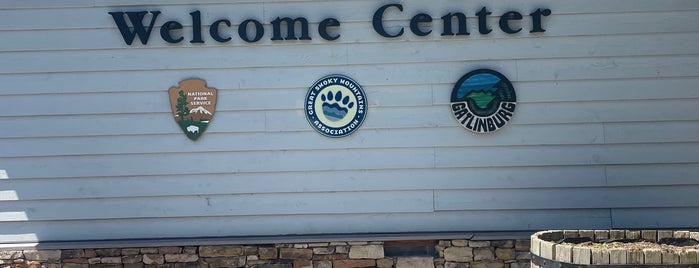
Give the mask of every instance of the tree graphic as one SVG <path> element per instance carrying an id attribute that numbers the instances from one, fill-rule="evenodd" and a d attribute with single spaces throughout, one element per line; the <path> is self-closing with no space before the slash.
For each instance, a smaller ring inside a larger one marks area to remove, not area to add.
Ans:
<path id="1" fill-rule="evenodd" d="M 189 115 L 190 111 L 191 110 L 187 107 L 188 103 L 186 95 L 185 95 L 183 90 L 179 90 L 179 96 L 177 99 L 176 110 L 177 114 L 179 117 L 180 121 L 181 121 L 185 120 L 185 116 Z"/>

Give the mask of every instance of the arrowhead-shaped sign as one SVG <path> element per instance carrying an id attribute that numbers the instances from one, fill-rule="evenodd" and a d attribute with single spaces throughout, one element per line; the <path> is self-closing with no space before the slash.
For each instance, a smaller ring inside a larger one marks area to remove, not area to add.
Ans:
<path id="1" fill-rule="evenodd" d="M 217 97 L 217 90 L 214 88 L 209 88 L 204 80 L 194 78 L 184 80 L 179 83 L 178 87 L 171 87 L 169 90 L 169 97 L 174 118 L 176 122 L 189 139 L 195 141 L 205 132 L 213 117 L 215 112 L 215 108 Z"/>

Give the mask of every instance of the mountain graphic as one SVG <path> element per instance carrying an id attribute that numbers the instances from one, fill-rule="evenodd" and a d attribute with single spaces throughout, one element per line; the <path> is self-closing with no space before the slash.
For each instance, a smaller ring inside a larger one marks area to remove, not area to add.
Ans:
<path id="1" fill-rule="evenodd" d="M 210 112 L 202 106 L 198 106 L 200 107 L 195 108 L 191 110 L 190 109 L 190 114 L 195 114 L 200 113 L 210 115 L 212 115 L 212 113 Z"/>
<path id="2" fill-rule="evenodd" d="M 468 99 L 473 99 L 478 107 L 481 109 L 487 109 L 492 101 L 497 97 L 490 91 L 473 90 L 465 97 Z"/>

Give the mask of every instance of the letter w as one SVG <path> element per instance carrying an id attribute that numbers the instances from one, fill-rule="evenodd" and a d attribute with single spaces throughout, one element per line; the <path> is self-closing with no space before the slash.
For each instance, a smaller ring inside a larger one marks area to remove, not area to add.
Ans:
<path id="1" fill-rule="evenodd" d="M 149 12 L 145 11 L 139 11 L 141 12 L 108 12 L 113 18 L 119 29 L 121 33 L 123 38 L 127 45 L 131 45 L 136 35 L 138 35 L 140 39 L 142 44 L 147 44 L 150 34 L 157 17 L 161 12 L 159 11 L 151 11 L 152 15 L 153 14 L 149 25 L 147 29 L 143 26 L 143 20 L 144 16 Z M 133 31 L 127 24 L 124 17 L 124 13 L 128 15 L 130 22 L 133 27 Z"/>

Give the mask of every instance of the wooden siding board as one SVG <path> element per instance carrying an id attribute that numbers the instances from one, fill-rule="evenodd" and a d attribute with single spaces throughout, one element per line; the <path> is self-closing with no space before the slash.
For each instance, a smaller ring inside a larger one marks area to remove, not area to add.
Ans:
<path id="1" fill-rule="evenodd" d="M 510 124 L 563 124 L 617 122 L 633 122 L 679 120 L 699 120 L 699 114 L 693 112 L 699 103 L 699 99 L 680 100 L 625 101 L 621 102 L 584 102 L 562 103 L 549 103 L 518 105 L 516 115 L 511 119 Z M 386 122 L 391 122 L 391 126 L 396 128 L 415 127 L 431 127 L 454 126 L 458 124 L 451 114 L 447 105 L 441 106 L 425 107 L 418 109 L 414 107 L 409 108 L 399 107 L 386 108 L 382 107 L 371 107 L 363 128 L 386 128 Z M 283 111 L 267 111 L 267 131 L 300 131 L 307 130 L 307 122 L 299 110 L 296 114 Z M 665 109 L 672 106 L 674 109 Z"/>
<path id="2" fill-rule="evenodd" d="M 0 223 L 0 229 L 4 230 L 0 236 L 0 240 L 7 242 L 25 242 L 38 241 L 118 239 L 141 238 L 158 238 L 171 236 L 177 234 L 182 237 L 248 236 L 253 235 L 313 234 L 336 233 L 365 233 L 368 229 L 377 232 L 424 232 L 480 230 L 487 231 L 509 231 L 578 228 L 597 229 L 609 229 L 611 225 L 608 208 L 603 210 L 538 210 L 451 212 L 423 213 L 323 215 L 250 216 L 230 217 L 208 217 L 157 219 L 134 219 L 78 221 L 50 221 L 8 222 Z"/>
<path id="3" fill-rule="evenodd" d="M 699 120 L 698 114 L 692 112 L 699 103 L 699 98 L 687 98 L 685 99 L 672 99 L 611 101 L 545 102 L 518 105 L 516 113 L 511 122 L 517 124 L 629 122 L 690 120 Z M 0 99 L 0 105 L 10 108 L 0 118 L 23 116 L 49 116 L 44 121 L 63 120 L 62 115 L 121 115 L 121 117 L 140 117 L 144 114 L 158 115 L 160 119 L 167 116 L 171 113 L 169 101 L 164 91 L 159 92 L 131 94 L 127 93 L 44 95 L 7 96 Z M 414 127 L 423 127 L 436 125 L 451 126 L 458 124 L 450 113 L 448 104 L 429 104 L 430 89 L 426 89 L 414 95 L 425 97 L 421 103 L 413 97 L 407 97 L 407 102 L 417 102 L 419 105 L 405 106 L 398 100 L 390 100 L 398 95 L 382 94 L 369 98 L 369 109 L 366 123 L 374 126 L 378 124 L 383 125 L 390 122 L 398 127 L 402 124 Z M 243 97 L 241 101 L 257 99 L 272 99 L 280 97 L 285 100 L 270 100 L 270 104 L 262 104 L 258 107 L 255 103 L 237 106 L 238 101 L 217 103 L 217 115 L 238 117 L 243 114 L 253 116 L 263 116 L 274 124 L 268 124 L 267 129 L 275 131 L 299 131 L 307 129 L 307 122 L 303 114 L 303 90 L 298 92 L 285 94 L 250 94 L 257 97 Z M 450 94 L 446 88 L 439 88 L 443 95 Z M 219 97 L 238 94 L 222 92 Z M 409 113 L 405 110 L 413 110 L 421 112 Z M 406 118 L 406 114 L 415 114 Z M 133 122 L 142 122 L 136 118 Z M 237 112 L 232 115 L 227 112 Z M 276 106 L 276 110 L 269 107 Z"/>
<path id="4" fill-rule="evenodd" d="M 149 113 L 141 114 L 83 115 L 57 116 L 39 116 L 6 118 L 0 117 L 0 122 L 4 125 L 13 127 L 3 130 L 3 138 L 62 137 L 98 136 L 103 135 L 111 136 L 126 135 L 171 134 L 183 135 L 170 113 Z M 207 130 L 208 133 L 225 132 L 258 132 L 265 131 L 266 116 L 264 112 L 245 112 L 240 111 L 231 113 L 218 112 L 212 122 L 226 122 L 220 124 L 212 123 L 211 128 Z M 79 128 L 70 126 L 81 126 Z"/>
<path id="5" fill-rule="evenodd" d="M 697 76 L 699 68 L 699 62 L 693 55 L 683 56 L 643 57 L 618 58 L 614 57 L 591 58 L 571 60 L 567 59 L 549 59 L 522 61 L 517 61 L 518 73 L 517 77 L 531 81 L 551 81 L 594 78 L 598 79 L 663 77 L 672 76 Z M 540 70 L 553 70 L 548 72 L 543 72 Z"/>
<path id="6" fill-rule="evenodd" d="M 605 164 L 609 165 L 624 164 L 681 163 L 699 162 L 699 143 L 673 143 L 669 144 L 646 144 L 639 146 L 635 144 L 626 145 L 597 145 L 575 146 L 507 147 L 461 148 L 435 148 L 435 162 L 437 167 L 477 167 L 521 166 L 562 165 L 588 165 Z"/>
<path id="7" fill-rule="evenodd" d="M 141 154 L 7 158 L 3 160 L 5 168 L 14 178 L 29 178 L 115 176 L 173 174 L 221 173 L 236 172 L 270 172 L 317 170 L 419 168 L 446 167 L 461 167 L 542 166 L 571 165 L 680 163 L 699 162 L 699 143 L 670 143 L 672 144 L 622 145 L 592 145 L 576 146 L 570 145 L 550 146 L 484 147 L 365 149 L 333 149 L 313 151 L 283 151 L 227 152 L 152 154 Z M 297 159 L 315 159 L 315 161 L 301 161 Z M 202 165 L 196 163 L 207 163 Z"/>
<path id="8" fill-rule="evenodd" d="M 252 70 L 191 70 L 187 72 L 179 70 L 136 72 L 92 72 L 80 73 L 81 83 L 75 84 L 75 73 L 0 75 L 0 78 L 7 78 L 8 82 L 0 95 L 49 94 L 132 92 L 162 92 L 184 78 L 199 77 L 206 79 L 209 85 L 224 90 L 259 90 L 266 91 L 271 89 L 296 90 L 304 93 L 314 80 L 312 74 L 323 75 L 320 69 L 304 68 L 312 73 L 305 73 L 303 67 L 274 69 L 285 78 L 283 83 L 271 83 L 266 76 L 255 76 Z M 540 101 L 557 101 L 614 100 L 625 99 L 622 94 L 627 94 L 629 99 L 640 99 L 636 96 L 647 96 L 652 99 L 675 98 L 696 98 L 696 91 L 686 90 L 686 85 L 693 85 L 699 76 L 606 78 L 592 76 L 581 79 L 572 78 L 567 80 L 560 78 L 556 81 L 534 80 L 523 77 L 516 80 L 511 76 L 517 74 L 513 71 L 514 64 L 505 65 L 495 61 L 489 68 L 498 68 L 502 73 L 505 68 L 513 83 L 520 94 L 531 94 L 541 90 L 558 92 Z M 361 80 L 361 84 L 366 90 L 393 87 L 434 87 L 435 103 L 447 103 L 450 90 L 454 83 L 465 73 L 449 71 L 453 76 L 447 78 L 442 75 L 437 77 L 425 76 L 420 81 L 407 77 L 403 80 L 393 80 L 391 84 L 369 76 L 354 77 Z M 466 73 L 470 66 L 466 65 L 457 68 Z M 122 81 L 122 83 L 103 83 L 111 80 Z M 627 93 L 629 87 L 635 89 L 633 94 Z M 578 95 L 584 95 L 590 92 L 588 96 L 576 99 Z M 448 71 L 445 67 L 428 66 Z M 130 79 L 135 76 L 141 76 L 145 79 Z M 538 91 L 531 87 L 541 87 Z M 645 86 L 638 84 L 648 82 Z M 558 100 L 550 97 L 564 98 Z"/>
<path id="9" fill-rule="evenodd" d="M 690 207 L 688 208 L 648 208 L 626 209 L 611 209 L 611 215 L 613 218 L 613 228 L 618 229 L 662 228 L 664 229 L 675 228 L 697 228 L 696 223 L 699 222 L 699 207 Z M 674 194 L 670 194 L 665 198 L 671 198 Z"/>
<path id="10" fill-rule="evenodd" d="M 166 196 L 273 193 L 329 192 L 342 191 L 401 191 L 435 189 L 493 189 L 506 188 L 516 185 L 521 188 L 571 187 L 587 187 L 602 186 L 606 184 L 604 166 L 547 166 L 549 167 L 483 168 L 406 169 L 380 170 L 343 170 L 321 171 L 284 172 L 169 175 L 114 177 L 54 178 L 39 179 L 15 178 L 0 180 L 0 200 L 6 201 L 19 200 L 25 201 L 53 199 L 108 198 L 113 197 L 149 197 Z M 43 187 L 35 187 L 39 183 Z M 291 181 L 295 183 L 282 183 Z"/>
<path id="11" fill-rule="evenodd" d="M 689 121 L 667 122 L 645 122 L 623 123 L 604 123 L 604 132 L 605 142 L 610 143 L 647 143 L 668 142 L 699 141 L 699 121 Z"/>
<path id="12" fill-rule="evenodd" d="M 695 198 L 699 185 L 691 186 L 654 186 L 574 188 L 530 189 L 456 190 L 441 190 L 435 191 L 435 210 L 439 211 L 448 210 L 458 211 L 465 210 L 529 209 L 559 209 L 563 208 L 580 209 L 613 208 L 641 208 L 652 207 L 661 208 L 694 207 L 699 206 L 699 201 Z M 666 198 L 670 195 L 674 198 Z"/>
<path id="13" fill-rule="evenodd" d="M 672 38 L 679 39 L 678 51 L 673 52 L 673 45 L 665 45 L 671 53 L 660 60 L 654 55 L 663 54 L 662 49 L 641 46 L 636 50 L 627 48 L 628 53 L 615 52 L 633 40 L 614 40 L 615 44 L 606 44 L 613 49 L 602 52 L 588 44 L 570 45 L 558 55 L 549 48 L 524 49 L 525 53 L 503 52 L 499 51 L 517 51 L 516 41 L 503 41 L 513 47 L 498 49 L 498 42 L 492 41 L 481 42 L 484 46 L 473 49 L 494 51 L 475 54 L 467 53 L 473 45 L 457 43 L 443 42 L 437 47 L 447 47 L 443 50 L 415 53 L 415 48 L 410 46 L 406 48 L 410 52 L 398 53 L 406 57 L 390 57 L 384 60 L 371 54 L 365 55 L 369 51 L 386 54 L 394 46 L 401 47 L 407 44 L 379 44 L 375 49 L 358 47 L 359 54 L 351 52 L 357 45 L 331 44 L 327 45 L 287 46 L 281 49 L 273 46 L 213 47 L 182 48 L 176 47 L 157 49 L 70 51 L 44 51 L 13 53 L 0 53 L 0 60 L 8 64 L 0 66 L 0 74 L 109 71 L 208 69 L 239 69 L 268 67 L 275 68 L 302 66 L 318 68 L 329 66 L 346 66 L 350 68 L 368 65 L 368 69 L 389 67 L 378 63 L 396 65 L 396 69 L 410 68 L 414 70 L 421 65 L 426 65 L 424 71 L 429 72 L 428 66 L 433 65 L 436 70 L 445 70 L 450 66 L 463 65 L 464 61 L 503 60 L 517 60 L 519 75 L 534 80 L 581 79 L 591 75 L 609 78 L 680 76 L 696 76 L 697 58 L 695 48 L 686 48 L 686 44 L 699 40 L 699 34 Z M 259 57 L 260 54 L 283 53 L 294 56 L 276 57 Z M 534 72 L 527 66 L 538 66 L 537 70 L 553 70 L 553 78 L 549 72 Z M 530 46 L 539 47 L 541 40 L 531 39 Z M 600 53 L 602 57 L 594 58 L 589 54 Z M 628 54 L 640 57 L 623 58 Z M 171 57 L 174 53 L 178 54 L 176 61 Z M 569 59 L 565 56 L 587 58 Z M 402 76 L 416 75 L 414 71 Z M 541 58 L 547 54 L 553 58 Z M 565 42 L 561 42 L 559 46 L 565 46 Z M 600 46 L 606 45 L 599 40 Z"/>
<path id="14" fill-rule="evenodd" d="M 170 102 L 167 92 L 167 85 L 163 85 L 162 89 L 158 91 L 132 92 L 115 92 L 64 94 L 24 95 L 11 95 L 0 98 L 0 107 L 13 107 L 1 116 L 59 115 L 64 114 L 74 115 L 139 113 L 157 113 L 170 112 Z M 307 88 L 275 89 L 243 90 L 230 90 L 218 88 L 218 100 L 224 100 L 216 103 L 216 111 L 257 111 L 303 109 L 303 99 L 307 92 Z M 369 106 L 393 107 L 405 107 L 428 106 L 432 105 L 432 90 L 430 86 L 419 85 L 411 86 L 382 86 L 365 88 L 365 94 L 373 96 L 367 100 Z M 66 105 L 70 103 L 75 103 L 80 105 Z M 209 83 L 210 88 L 217 86 Z M 30 105 L 35 103 L 41 103 L 41 105 Z"/>
<path id="15" fill-rule="evenodd" d="M 699 98 L 699 91 L 687 90 L 699 82 L 699 77 L 685 77 L 681 78 L 664 78 L 597 80 L 593 79 L 552 82 L 553 81 L 539 82 L 516 82 L 517 97 L 518 103 L 559 102 L 598 101 L 617 101 L 663 99 L 688 99 Z M 448 103 L 450 97 L 435 91 L 435 103 Z"/>
<path id="16" fill-rule="evenodd" d="M 699 77 L 677 77 L 675 78 L 656 78 L 599 80 L 595 79 L 559 81 L 513 81 L 517 92 L 518 103 L 637 100 L 688 99 L 699 98 L 699 91 L 687 90 L 699 82 Z M 0 96 L 20 96 L 40 94 L 56 94 L 67 95 L 79 93 L 128 93 L 141 94 L 149 92 L 154 95 L 142 95 L 149 96 L 163 95 L 165 90 L 177 83 L 166 84 L 162 81 L 174 81 L 182 78 L 162 72 L 149 73 L 149 79 L 140 80 L 141 83 L 130 83 L 108 84 L 100 81 L 112 79 L 125 79 L 133 74 L 126 72 L 115 73 L 81 73 L 86 78 L 79 84 L 69 84 L 76 74 L 53 74 L 49 76 L 44 74 L 0 75 L 0 77 L 12 77 L 7 83 L 7 87 L 0 92 Z M 373 96 L 367 101 L 374 106 L 418 106 L 431 103 L 437 105 L 450 103 L 450 91 L 455 81 L 435 83 L 426 81 L 412 85 L 382 85 L 361 83 L 368 95 Z M 229 94 L 231 99 L 226 101 L 239 109 L 273 109 L 293 107 L 301 107 L 297 105 L 288 105 L 293 100 L 284 100 L 280 98 L 270 98 L 269 95 L 280 95 L 284 98 L 295 98 L 305 93 L 310 84 L 304 86 L 268 85 L 275 88 L 238 88 L 238 84 L 213 76 L 201 76 L 206 77 L 209 85 L 218 88 L 220 94 Z M 255 103 L 251 99 L 267 96 L 267 101 Z M 432 100 L 423 95 L 427 92 L 432 92 Z M 633 93 L 627 92 L 633 87 Z"/>
<path id="17" fill-rule="evenodd" d="M 684 55 L 697 53 L 697 49 L 686 45 L 699 41 L 699 33 L 682 33 L 680 34 L 649 34 L 617 36 L 546 37 L 534 38 L 507 39 L 455 40 L 440 40 L 425 42 L 421 42 L 417 45 L 400 42 L 357 44 L 348 45 L 348 64 L 362 64 L 405 63 L 433 61 L 446 62 L 455 61 L 508 60 L 515 59 L 520 60 L 550 58 L 568 58 L 621 56 L 670 55 Z M 668 44 L 667 39 L 672 39 L 676 43 Z M 629 47 L 628 43 L 635 43 L 634 47 Z"/>
<path id="18" fill-rule="evenodd" d="M 164 154 L 134 154 L 95 156 L 69 156 L 30 158 L 9 158 L 3 160 L 5 169 L 15 178 L 83 177 L 173 174 L 223 173 L 274 171 L 283 172 L 325 170 L 372 169 L 417 168 L 434 167 L 434 149 L 368 149 L 300 151 L 221 152 Z"/>
<path id="19" fill-rule="evenodd" d="M 34 201 L 10 201 L 0 202 L 0 221 L 13 221 L 80 220 L 132 218 L 186 217 L 285 215 L 317 214 L 394 213 L 418 213 L 433 212 L 433 192 L 429 190 L 424 191 L 394 191 L 314 193 L 292 193 L 229 195 L 213 195 L 131 198 L 111 198 L 68 200 Z"/>
<path id="20" fill-rule="evenodd" d="M 639 165 L 615 165 L 606 167 L 607 180 L 609 185 L 614 186 L 658 185 L 696 185 L 698 181 L 697 176 L 699 173 L 699 163 L 685 163 L 681 164 L 661 164 Z"/>
<path id="21" fill-rule="evenodd" d="M 556 5 L 556 10 L 561 14 L 609 13 L 641 12 L 656 11 L 677 11 L 699 9 L 699 5 L 693 2 L 689 2 L 681 0 L 665 0 L 661 1 L 655 0 L 618 1 L 610 2 L 606 0 L 589 0 L 585 2 L 570 0 L 558 1 L 549 0 L 542 1 L 540 5 Z M 419 0 L 407 0 L 402 2 L 405 8 L 409 6 L 416 9 L 426 9 L 444 12 L 456 9 L 473 9 L 479 7 L 465 7 L 459 4 L 438 2 L 432 2 L 427 4 Z M 488 7 L 493 9 L 504 11 L 519 7 L 526 8 L 530 7 L 531 2 L 527 0 L 513 0 L 505 2 L 497 2 L 489 3 Z M 129 6 L 142 5 L 143 3 L 137 0 L 126 0 L 117 2 L 112 0 L 95 0 L 95 6 L 106 6 L 110 7 L 121 6 Z M 300 4 L 308 2 L 315 2 L 311 0 L 238 0 L 235 2 L 249 3 L 257 3 L 264 2 L 268 4 L 285 3 L 293 3 Z M 334 3 L 347 5 L 348 2 L 357 2 L 361 5 L 378 8 L 381 5 L 372 0 L 353 0 L 349 1 L 334 1 Z M 189 0 L 157 0 L 149 2 L 150 4 L 165 5 L 188 4 L 192 2 Z M 224 0 L 206 0 L 196 2 L 199 4 L 217 4 L 230 3 L 230 1 Z"/>
<path id="22" fill-rule="evenodd" d="M 269 132 L 235 133 L 208 132 L 195 146 L 191 146 L 191 141 L 182 135 L 137 135 L 66 137 L 0 139 L 0 148 L 9 148 L 10 150 L 0 151 L 0 159 L 4 157 L 55 156 L 86 155 L 110 155 L 144 153 L 180 153 L 232 151 L 307 150 L 377 148 L 422 148 L 464 146 L 502 146 L 590 144 L 602 144 L 604 140 L 602 125 L 582 124 L 580 125 L 512 125 L 512 131 L 498 133 L 489 137 L 471 135 L 459 126 L 427 129 L 423 128 L 388 129 L 366 129 L 340 141 L 321 138 L 316 132 L 309 130 L 301 132 Z M 546 133 L 556 132 L 559 136 L 548 138 Z M 696 136 L 690 135 L 689 139 L 696 141 Z M 177 129 L 173 121 L 172 128 Z"/>

